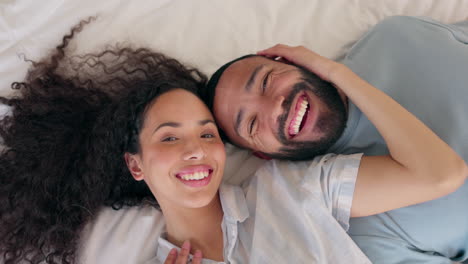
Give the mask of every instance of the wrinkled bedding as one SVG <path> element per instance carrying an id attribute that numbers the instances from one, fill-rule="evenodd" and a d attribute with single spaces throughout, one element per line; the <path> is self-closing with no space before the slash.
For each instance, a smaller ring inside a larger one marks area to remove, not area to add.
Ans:
<path id="1" fill-rule="evenodd" d="M 84 18 L 97 15 L 98 19 L 82 31 L 71 45 L 76 54 L 101 49 L 110 44 L 121 43 L 148 47 L 165 53 L 201 70 L 208 75 L 230 59 L 280 43 L 292 45 L 303 45 L 332 59 L 340 59 L 353 44 L 371 27 L 386 17 L 396 15 L 426 16 L 445 23 L 451 23 L 468 19 L 468 1 L 460 0 L 415 0 L 411 1 L 401 0 L 390 1 L 376 0 L 329 0 L 325 1 L 313 0 L 292 1 L 244 0 L 199 0 L 107 1 L 85 0 L 78 1 L 54 0 L 0 0 L 0 95 L 11 95 L 10 84 L 23 78 L 29 66 L 24 58 L 35 60 L 47 55 L 48 51 L 57 44 L 70 28 Z M 153 209 L 142 207 L 116 211 L 105 208 L 94 222 L 87 227 L 83 240 L 82 254 L 84 263 L 143 263 L 154 255 L 156 237 L 165 229 L 161 213 Z M 225 177 L 227 181 L 238 184 L 252 173 L 263 161 L 251 156 L 249 152 L 227 145 L 228 161 Z M 0 105 L 0 113 L 7 112 L 7 108 Z"/>

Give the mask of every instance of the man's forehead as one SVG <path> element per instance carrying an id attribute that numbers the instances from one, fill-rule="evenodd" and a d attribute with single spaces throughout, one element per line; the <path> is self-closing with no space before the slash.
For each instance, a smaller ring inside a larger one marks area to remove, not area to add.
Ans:
<path id="1" fill-rule="evenodd" d="M 273 61 L 268 59 L 261 56 L 252 56 L 254 57 L 249 57 L 242 60 L 240 60 L 232 64 L 232 65 L 228 67 L 223 75 L 230 75 L 233 73 L 242 73 L 247 74 L 252 73 L 255 69 L 257 67 L 261 65 L 267 65 L 271 63 L 275 63 Z"/>
<path id="2" fill-rule="evenodd" d="M 218 90 L 215 96 L 213 111 L 219 125 L 232 140 L 234 136 L 237 140 L 242 140 L 236 132 L 234 128 L 241 111 L 240 106 L 240 99 L 245 92 L 245 88 L 252 76 L 252 74 L 266 63 L 269 63 L 269 60 L 260 56 L 252 56 L 254 57 L 249 57 L 236 62 L 229 66 L 222 75 L 216 89 Z"/>
<path id="3" fill-rule="evenodd" d="M 224 72 L 221 76 L 216 88 L 217 91 L 214 99 L 218 98 L 220 94 L 237 97 L 243 92 L 245 86 L 250 82 L 251 82 L 255 72 L 259 72 L 260 68 L 268 63 L 268 59 L 258 56 L 254 56 L 236 62 L 229 66 Z M 242 88 L 242 92 L 238 91 Z"/>

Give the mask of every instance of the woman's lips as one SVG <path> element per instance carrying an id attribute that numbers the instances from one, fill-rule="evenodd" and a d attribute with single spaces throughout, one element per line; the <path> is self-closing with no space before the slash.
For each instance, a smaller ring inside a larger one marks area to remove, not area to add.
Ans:
<path id="1" fill-rule="evenodd" d="M 213 171 L 212 167 L 207 165 L 194 165 L 196 166 L 192 166 L 186 167 L 178 172 L 176 175 L 176 178 L 186 185 L 190 186 L 191 187 L 201 187 L 206 186 L 210 182 L 212 177 Z"/>
<path id="2" fill-rule="evenodd" d="M 193 187 L 202 187 L 208 185 L 211 180 L 212 176 L 212 172 L 210 172 L 207 177 L 205 177 L 201 179 L 195 180 L 185 180 L 181 178 L 177 177 L 182 183 L 188 186 Z"/>

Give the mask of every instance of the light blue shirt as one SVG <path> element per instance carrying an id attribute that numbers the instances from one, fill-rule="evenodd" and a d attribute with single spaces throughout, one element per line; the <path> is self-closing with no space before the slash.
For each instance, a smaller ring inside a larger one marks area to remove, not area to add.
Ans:
<path id="1" fill-rule="evenodd" d="M 224 247 L 224 263 L 343 263 L 371 263 L 346 233 L 349 225 L 350 211 L 356 178 L 362 154 L 346 155 L 337 155 L 329 154 L 307 162 L 269 161 L 258 170 L 253 178 L 242 187 L 230 185 L 222 185 L 219 191 L 224 217 L 222 224 Z M 171 249 L 178 248 L 160 236 L 158 243 L 157 256 L 153 262 L 163 263 Z M 219 263 L 205 259 L 203 263 Z"/>
<path id="2" fill-rule="evenodd" d="M 468 21 L 452 25 L 445 25 L 429 19 L 410 17 L 391 17 L 378 24 L 351 48 L 343 62 L 364 79 L 393 98 L 420 119 L 457 152 L 468 163 Z M 448 264 L 454 261 L 464 261 L 468 264 L 468 181 L 455 192 L 435 200 L 371 216 L 351 219 L 349 234 L 373 263 L 405 263 Z M 387 146 L 376 128 L 356 106 L 350 103 L 348 123 L 343 135 L 329 152 L 346 154 L 362 152 L 368 155 L 383 155 L 388 154 Z"/>

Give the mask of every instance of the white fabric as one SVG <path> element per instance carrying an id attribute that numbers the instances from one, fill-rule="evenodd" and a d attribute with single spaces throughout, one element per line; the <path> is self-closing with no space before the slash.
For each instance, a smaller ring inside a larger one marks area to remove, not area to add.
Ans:
<path id="1" fill-rule="evenodd" d="M 116 211 L 110 208 L 103 209 L 98 216 L 96 221 L 88 226 L 83 235 L 83 247 L 79 254 L 81 256 L 80 262 L 84 264 L 103 264 L 105 263 L 122 264 L 143 263 L 154 256 L 157 243 L 156 237 L 164 231 L 165 225 L 161 212 L 150 206 L 143 207 L 132 207 L 123 209 Z"/>
<path id="2" fill-rule="evenodd" d="M 209 74 L 230 59 L 265 48 L 280 42 L 292 45 L 303 45 L 331 58 L 340 58 L 361 35 L 383 18 L 393 15 L 429 16 L 446 24 L 468 19 L 468 0 L 395 0 L 391 1 L 383 0 L 299 0 L 295 1 L 281 0 L 137 0 L 133 1 L 115 0 L 98 1 L 94 0 L 0 0 L 0 95 L 11 94 L 10 83 L 23 79 L 30 64 L 24 62 L 22 58 L 39 59 L 59 43 L 64 34 L 81 19 L 94 15 L 100 15 L 96 22 L 84 28 L 72 45 L 78 52 L 92 51 L 117 42 L 149 47 L 166 53 Z M 131 239 L 139 236 L 138 231 L 131 228 L 130 221 L 147 211 L 133 209 L 117 212 L 106 209 L 98 218 L 89 241 L 104 242 L 108 238 L 119 235 Z M 247 152 L 227 146 L 228 162 L 225 176 L 229 181 L 237 184 L 250 175 L 262 162 Z M 138 254 L 128 254 L 128 252 L 140 252 L 140 246 L 129 242 L 125 250 L 111 250 L 110 246 L 105 245 L 109 252 L 94 250 L 94 254 L 115 255 L 110 261 L 102 261 L 97 263 L 138 263 Z M 156 233 L 164 223 L 160 215 L 150 210 L 154 221 L 149 225 L 154 227 Z M 128 229 L 121 229 L 118 221 L 129 221 Z M 148 247 L 154 246 L 156 242 L 148 240 Z M 100 248 L 100 244 L 92 244 L 95 248 Z"/>
<path id="3" fill-rule="evenodd" d="M 224 213 L 222 228 L 224 235 L 224 262 L 218 262 L 206 259 L 203 264 L 226 263 L 331 263 L 362 264 L 370 262 L 347 234 L 351 205 L 357 173 L 362 154 L 357 154 L 346 156 L 329 154 L 307 162 L 285 162 L 271 161 L 260 168 L 248 185 L 242 189 L 233 185 L 222 185 L 219 193 Z M 164 263 L 169 251 L 176 246 L 161 237 L 158 241 L 157 256 L 146 263 Z"/>

